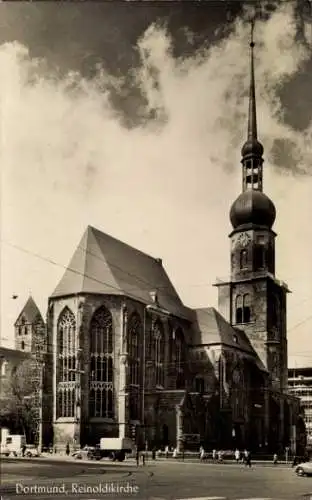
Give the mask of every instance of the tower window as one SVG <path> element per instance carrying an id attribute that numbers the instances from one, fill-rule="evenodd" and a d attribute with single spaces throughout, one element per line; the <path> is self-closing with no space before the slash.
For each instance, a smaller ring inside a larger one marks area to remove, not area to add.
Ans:
<path id="1" fill-rule="evenodd" d="M 236 297 L 235 310 L 235 320 L 236 324 L 247 323 L 251 322 L 251 311 L 250 296 L 249 294 L 245 294 L 244 296 L 239 295 Z"/>
<path id="2" fill-rule="evenodd" d="M 23 340 L 21 343 L 21 349 L 24 350 L 25 348 L 25 343 Z"/>
<path id="3" fill-rule="evenodd" d="M 241 294 L 236 297 L 235 310 L 235 321 L 238 325 L 239 324 L 243 322 L 243 302 Z"/>
<path id="4" fill-rule="evenodd" d="M 250 296 L 249 294 L 245 294 L 243 298 L 243 323 L 249 323 L 251 319 L 251 315 L 250 300 Z"/>
<path id="5" fill-rule="evenodd" d="M 264 254 L 265 250 L 263 245 L 256 245 L 254 249 L 254 266 L 255 270 L 263 269 L 265 266 L 264 258 Z"/>
<path id="6" fill-rule="evenodd" d="M 246 269 L 248 264 L 248 256 L 247 249 L 246 251 L 245 249 L 240 252 L 240 268 L 242 269 Z"/>

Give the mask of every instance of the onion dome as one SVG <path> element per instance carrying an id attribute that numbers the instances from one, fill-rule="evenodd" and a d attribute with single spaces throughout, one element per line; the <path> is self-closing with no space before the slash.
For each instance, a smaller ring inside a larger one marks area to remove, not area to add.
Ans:
<path id="1" fill-rule="evenodd" d="M 230 212 L 230 220 L 234 229 L 235 229 L 241 226 L 251 225 L 264 226 L 271 229 L 274 223 L 276 215 L 276 210 L 274 205 L 270 198 L 261 191 L 253 190 L 247 190 L 240 194 L 232 205 Z"/>
<path id="2" fill-rule="evenodd" d="M 262 157 L 264 150 L 264 149 L 261 143 L 256 139 L 252 139 L 246 141 L 241 150 L 241 154 L 243 158 L 250 157 L 248 156 L 253 156 Z"/>

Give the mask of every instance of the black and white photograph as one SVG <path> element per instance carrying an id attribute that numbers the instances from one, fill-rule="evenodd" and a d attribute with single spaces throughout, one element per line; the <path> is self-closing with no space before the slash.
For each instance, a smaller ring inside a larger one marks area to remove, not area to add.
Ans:
<path id="1" fill-rule="evenodd" d="M 0 82 L 1 238 L 0 435 L 0 500 L 94 500 L 102 498 L 149 500 L 310 500 L 312 496 L 312 0 L 209 0 L 5 1 L 0 2 Z"/>

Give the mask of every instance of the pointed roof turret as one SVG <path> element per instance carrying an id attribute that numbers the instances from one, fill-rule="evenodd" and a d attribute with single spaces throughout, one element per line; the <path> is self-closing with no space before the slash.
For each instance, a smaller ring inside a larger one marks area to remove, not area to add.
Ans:
<path id="1" fill-rule="evenodd" d="M 23 317 L 27 323 L 30 324 L 34 323 L 37 318 L 39 317 L 43 320 L 41 313 L 37 305 L 31 295 L 30 295 L 24 307 L 18 317 L 14 325 L 18 325 L 21 321 Z"/>
<path id="2" fill-rule="evenodd" d="M 242 154 L 243 158 L 247 156 L 248 157 L 252 155 L 255 156 L 262 157 L 263 152 L 263 148 L 262 144 L 258 141 L 257 132 L 257 122 L 256 105 L 255 84 L 254 61 L 254 47 L 255 45 L 253 36 L 254 30 L 254 20 L 251 23 L 251 30 L 250 53 L 250 79 L 249 102 L 248 125 L 247 136 L 247 140 L 244 145 L 242 149 Z"/>

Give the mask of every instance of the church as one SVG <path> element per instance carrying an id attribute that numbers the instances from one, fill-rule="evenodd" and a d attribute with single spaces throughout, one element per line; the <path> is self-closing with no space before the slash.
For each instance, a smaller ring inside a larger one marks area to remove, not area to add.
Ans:
<path id="1" fill-rule="evenodd" d="M 274 203 L 263 193 L 263 147 L 258 139 L 257 132 L 253 42 L 251 46 L 251 75 L 247 139 L 242 148 L 242 191 L 229 209 L 232 231 L 229 236 L 231 269 L 229 279 L 215 283 L 218 293 L 218 310 L 212 308 L 190 309 L 182 303 L 163 266 L 161 259 L 152 257 L 90 226 L 86 230 L 62 278 L 48 301 L 47 323 L 48 369 L 45 379 L 45 392 L 53 395 L 49 418 L 53 431 L 54 446 L 61 450 L 68 442 L 72 445 L 98 444 L 101 437 L 131 437 L 141 446 L 161 448 L 168 445 L 182 449 L 198 449 L 201 444 L 206 450 L 247 448 L 254 452 L 280 452 L 288 446 L 297 451 L 304 442 L 304 428 L 299 401 L 287 393 L 287 353 L 286 302 L 288 287 L 275 276 L 275 233 L 273 229 L 276 213 Z"/>

